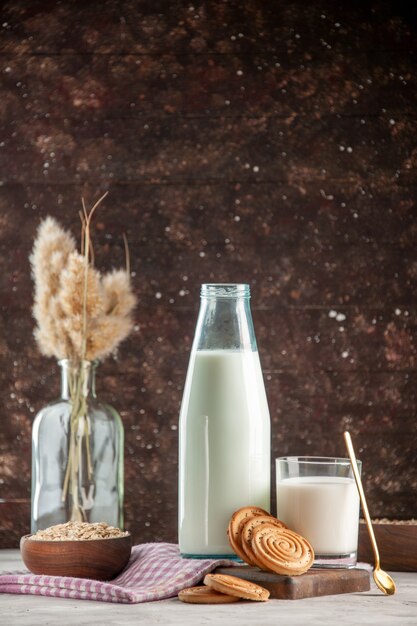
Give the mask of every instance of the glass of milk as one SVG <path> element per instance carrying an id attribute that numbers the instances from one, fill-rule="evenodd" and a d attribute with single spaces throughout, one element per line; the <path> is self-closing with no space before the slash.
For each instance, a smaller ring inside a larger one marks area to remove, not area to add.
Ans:
<path id="1" fill-rule="evenodd" d="M 324 567 L 347 568 L 356 566 L 359 522 L 359 498 L 349 459 L 330 457 L 294 457 L 276 458 L 277 517 L 291 529 L 305 537 L 313 546 L 315 553 L 314 567 Z M 358 461 L 359 472 L 362 462 Z"/>

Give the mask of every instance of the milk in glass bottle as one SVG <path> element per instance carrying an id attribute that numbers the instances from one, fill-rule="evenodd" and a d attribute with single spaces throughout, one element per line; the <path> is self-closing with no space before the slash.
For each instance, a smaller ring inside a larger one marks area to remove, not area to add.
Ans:
<path id="1" fill-rule="evenodd" d="M 216 557 L 233 555 L 227 536 L 228 523 L 233 512 L 243 506 L 256 506 L 269 510 L 270 504 L 270 417 L 250 309 L 250 290 L 247 284 L 203 284 L 201 290 L 201 305 L 185 385 L 179 421 L 179 544 L 181 555 L 189 557 Z"/>

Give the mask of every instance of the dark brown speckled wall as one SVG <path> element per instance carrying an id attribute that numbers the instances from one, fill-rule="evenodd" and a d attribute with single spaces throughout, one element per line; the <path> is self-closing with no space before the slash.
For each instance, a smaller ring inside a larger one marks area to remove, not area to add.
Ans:
<path id="1" fill-rule="evenodd" d="M 121 411 L 126 431 L 126 523 L 138 541 L 176 540 L 176 507 L 177 419 L 202 282 L 242 281 L 251 283 L 253 314 L 273 422 L 272 454 L 344 455 L 342 431 L 349 427 L 364 465 L 366 488 L 374 516 L 416 517 L 417 461 L 417 391 L 416 306 L 417 252 L 416 168 L 417 160 L 416 15 L 402 3 L 372 3 L 220 1 L 209 2 L 57 1 L 5 2 L 1 13 L 0 64 L 0 313 L 0 546 L 13 548 L 29 527 L 31 422 L 38 408 L 58 394 L 57 365 L 39 356 L 33 340 L 30 310 L 32 293 L 28 256 L 39 219 L 51 213 L 76 233 L 81 195 L 91 201 L 107 188 L 111 192 L 97 216 L 94 242 L 98 267 L 124 263 L 122 233 L 126 231 L 130 242 L 135 289 L 139 298 L 135 331 L 115 359 L 103 363 L 98 374 L 98 393 Z"/>

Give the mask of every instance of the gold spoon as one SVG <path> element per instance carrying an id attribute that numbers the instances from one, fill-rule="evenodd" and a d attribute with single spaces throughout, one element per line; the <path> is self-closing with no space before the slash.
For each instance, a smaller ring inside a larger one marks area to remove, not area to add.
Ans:
<path id="1" fill-rule="evenodd" d="M 356 458 L 351 438 L 349 432 L 344 432 L 344 437 L 357 487 L 359 493 L 366 524 L 372 547 L 374 554 L 375 563 L 373 573 L 374 580 L 379 589 L 386 595 L 393 595 L 396 591 L 396 586 L 394 581 L 388 573 L 381 569 L 379 553 L 372 525 L 360 476 L 358 469 Z"/>

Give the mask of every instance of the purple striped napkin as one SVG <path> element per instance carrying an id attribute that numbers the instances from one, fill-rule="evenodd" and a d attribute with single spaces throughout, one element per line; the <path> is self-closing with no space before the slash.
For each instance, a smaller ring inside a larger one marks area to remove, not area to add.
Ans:
<path id="1" fill-rule="evenodd" d="M 205 574 L 220 566 L 230 566 L 237 563 L 231 560 L 193 559 L 181 558 L 177 544 L 159 543 L 149 543 L 133 547 L 130 559 L 125 569 L 113 581 L 105 582 L 80 578 L 36 575 L 26 572 L 11 572 L 0 575 L 0 593 L 28 594 L 121 603 L 137 603 L 158 600 L 175 596 L 180 590 L 199 583 Z"/>

